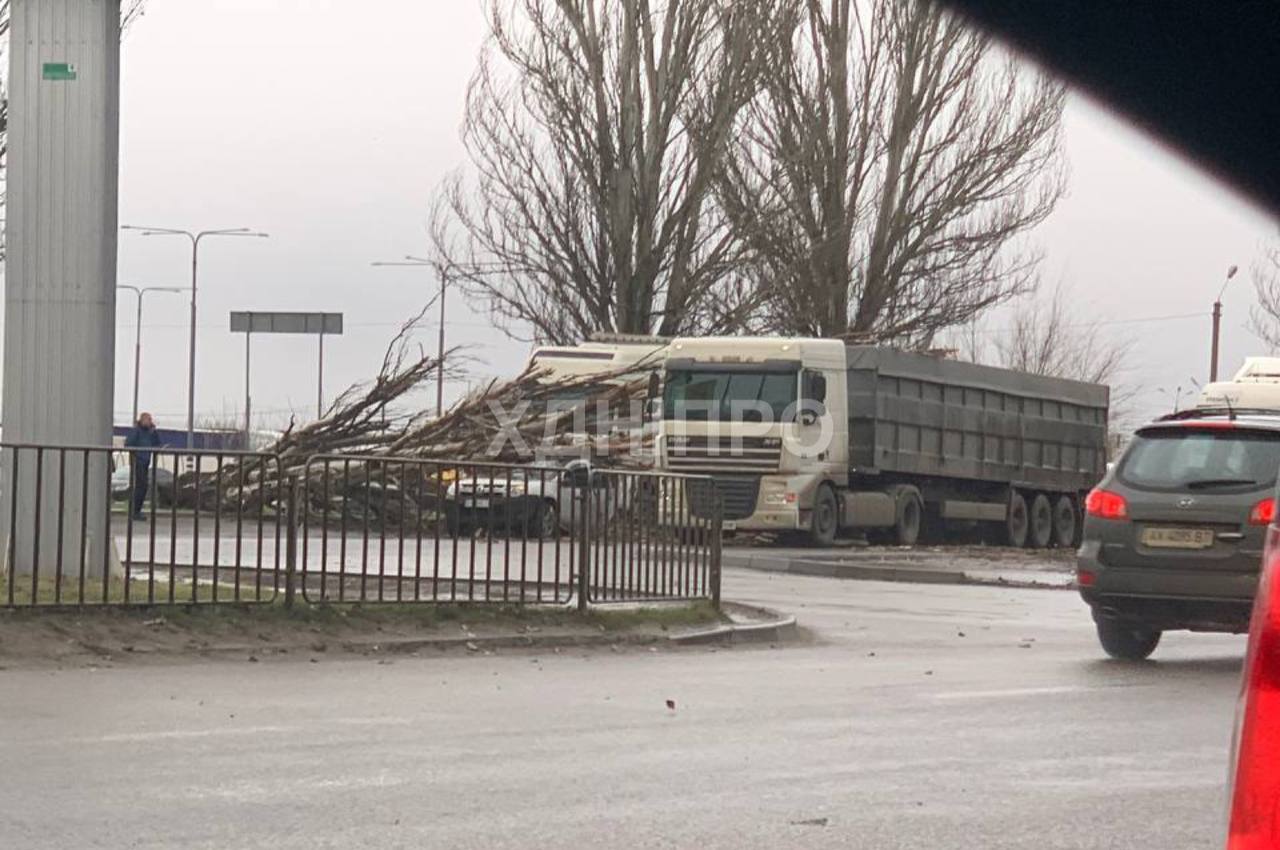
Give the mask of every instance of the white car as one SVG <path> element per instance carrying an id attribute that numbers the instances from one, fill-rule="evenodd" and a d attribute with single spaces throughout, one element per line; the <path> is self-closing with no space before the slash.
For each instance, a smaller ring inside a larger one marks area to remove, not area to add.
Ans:
<path id="1" fill-rule="evenodd" d="M 602 474 L 594 470 L 589 461 L 575 458 L 562 467 L 537 466 L 502 468 L 475 467 L 473 476 L 465 466 L 460 470 L 462 474 L 450 487 L 446 507 L 446 518 L 451 536 L 467 536 L 480 529 L 522 534 L 529 537 L 553 537 L 581 526 L 584 516 L 583 495 L 588 495 L 590 515 L 593 522 L 614 517 L 621 507 L 631 502 L 637 479 L 623 474 Z"/>

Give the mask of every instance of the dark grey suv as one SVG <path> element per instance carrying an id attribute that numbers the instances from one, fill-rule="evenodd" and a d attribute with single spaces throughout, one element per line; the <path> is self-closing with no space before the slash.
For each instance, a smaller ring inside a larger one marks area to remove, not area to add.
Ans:
<path id="1" fill-rule="evenodd" d="M 1091 606 L 1102 648 L 1113 657 L 1134 660 L 1150 656 L 1164 631 L 1178 629 L 1231 632 L 1246 632 L 1268 525 L 1276 513 L 1273 492 L 1280 464 L 1280 413 L 1234 410 L 1194 410 L 1168 416 L 1139 430 L 1120 460 L 1087 499 L 1083 543 L 1078 554 L 1077 581 L 1082 598 Z"/>

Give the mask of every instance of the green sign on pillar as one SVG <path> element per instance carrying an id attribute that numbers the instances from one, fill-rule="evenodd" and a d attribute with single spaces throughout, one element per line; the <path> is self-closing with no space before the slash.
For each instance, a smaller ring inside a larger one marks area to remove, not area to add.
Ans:
<path id="1" fill-rule="evenodd" d="M 77 74 L 75 65 L 70 63 L 60 62 L 47 62 L 43 64 L 42 75 L 43 80 L 58 81 L 73 81 L 77 79 Z"/>

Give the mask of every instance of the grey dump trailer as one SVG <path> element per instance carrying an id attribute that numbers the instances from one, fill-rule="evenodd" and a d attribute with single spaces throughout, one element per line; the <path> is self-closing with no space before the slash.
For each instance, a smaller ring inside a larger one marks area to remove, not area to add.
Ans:
<path id="1" fill-rule="evenodd" d="M 659 433 L 659 465 L 669 470 L 712 475 L 720 492 L 725 525 L 729 530 L 778 532 L 780 537 L 828 543 L 839 533 L 865 533 L 870 539 L 905 544 L 969 534 L 1018 546 L 1075 545 L 1085 494 L 1105 473 L 1109 390 L 1105 386 L 1048 377 L 874 346 L 850 346 L 838 340 L 771 338 L 691 338 L 672 341 L 666 359 L 663 415 Z M 732 412 L 743 403 L 765 408 L 746 421 Z M 799 413 L 769 417 L 769 411 L 782 411 L 794 399 Z"/>
<path id="2" fill-rule="evenodd" d="M 928 530 L 937 530 L 949 521 L 1000 523 L 1006 543 L 1073 546 L 1078 534 L 1083 496 L 1105 473 L 1109 387 L 875 347 L 850 346 L 846 349 L 850 490 L 879 489 L 887 483 L 916 487 L 925 508 L 921 518 Z"/>

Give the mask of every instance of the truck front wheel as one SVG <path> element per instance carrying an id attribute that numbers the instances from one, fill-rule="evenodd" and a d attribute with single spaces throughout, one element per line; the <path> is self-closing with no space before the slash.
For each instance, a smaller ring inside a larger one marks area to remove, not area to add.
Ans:
<path id="1" fill-rule="evenodd" d="M 811 543 L 816 546 L 829 546 L 834 542 L 838 524 L 838 505 L 835 493 L 829 485 L 824 484 L 819 486 L 813 506 L 809 538 Z"/>

